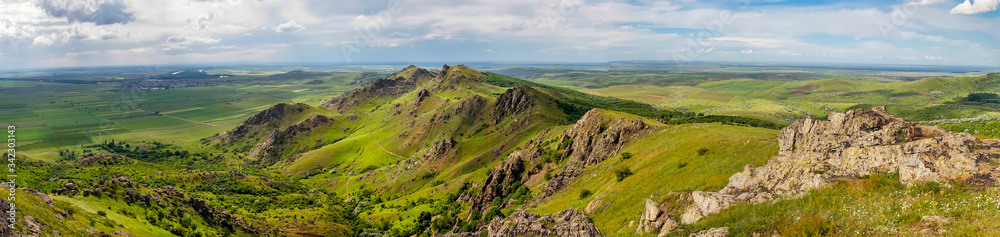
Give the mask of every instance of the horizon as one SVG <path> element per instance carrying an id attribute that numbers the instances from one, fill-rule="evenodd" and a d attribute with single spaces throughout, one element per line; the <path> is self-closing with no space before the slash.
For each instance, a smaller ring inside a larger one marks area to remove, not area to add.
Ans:
<path id="1" fill-rule="evenodd" d="M 244 1 L 238 0 L 151 2 L 128 0 L 95 0 L 67 2 L 54 0 L 21 0 L 0 2 L 0 69 L 20 69 L 187 64 L 358 64 L 388 62 L 507 62 L 608 63 L 619 61 L 721 62 L 910 65 L 1000 67 L 1000 31 L 986 23 L 1000 18 L 996 1 L 929 0 L 876 2 L 820 2 L 795 0 L 687 1 L 585 1 L 581 0 L 434 2 L 419 0 L 386 0 L 366 2 L 336 1 Z"/>

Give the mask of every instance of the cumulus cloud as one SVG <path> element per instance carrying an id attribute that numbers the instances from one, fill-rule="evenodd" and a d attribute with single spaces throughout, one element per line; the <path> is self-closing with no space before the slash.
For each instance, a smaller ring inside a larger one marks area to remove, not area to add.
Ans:
<path id="1" fill-rule="evenodd" d="M 276 32 L 294 32 L 303 30 L 305 27 L 297 23 L 293 20 L 290 20 L 290 21 L 283 24 L 278 25 L 275 29 Z"/>
<path id="2" fill-rule="evenodd" d="M 91 22 L 97 25 L 124 24 L 135 21 L 136 19 L 133 13 L 129 11 L 128 6 L 121 0 L 40 0 L 35 3 L 49 15 L 53 17 L 65 17 L 70 23 L 79 22 Z"/>
<path id="3" fill-rule="evenodd" d="M 951 9 L 950 14 L 973 14 L 989 12 L 997 10 L 1000 5 L 1000 0 L 977 0 L 973 2 L 967 0 L 962 3 Z"/>

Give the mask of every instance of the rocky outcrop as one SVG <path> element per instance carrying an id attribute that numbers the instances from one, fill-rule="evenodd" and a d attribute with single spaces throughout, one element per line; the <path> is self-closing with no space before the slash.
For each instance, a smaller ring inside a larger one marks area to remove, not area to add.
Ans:
<path id="1" fill-rule="evenodd" d="M 539 149 L 522 149 L 513 152 L 499 165 L 494 168 L 481 187 L 476 198 L 473 201 L 472 210 L 477 210 L 484 211 L 495 198 L 508 196 L 513 191 L 507 188 L 516 182 L 522 181 L 524 171 L 524 163 L 542 156 L 543 150 Z"/>
<path id="2" fill-rule="evenodd" d="M 222 209 L 208 205 L 204 200 L 198 199 L 190 196 L 186 203 L 195 210 L 196 213 L 217 226 L 220 226 L 232 229 L 237 228 L 244 230 L 247 233 L 261 233 L 262 231 L 254 226 L 249 222 L 240 217 L 234 216 Z"/>
<path id="3" fill-rule="evenodd" d="M 281 103 L 257 113 L 246 120 L 228 133 L 224 133 L 226 141 L 232 140 L 254 131 L 256 127 L 269 124 L 281 120 L 292 113 L 300 113 L 309 107 L 308 105 L 299 103 L 297 104 L 291 104 Z"/>
<path id="4" fill-rule="evenodd" d="M 458 116 L 467 117 L 476 117 L 481 113 L 486 101 L 484 97 L 477 95 L 474 95 L 463 98 L 459 103 L 453 110 L 454 115 Z"/>
<path id="5" fill-rule="evenodd" d="M 638 119 L 619 118 L 615 119 L 605 119 L 601 109 L 591 109 L 581 119 L 563 134 L 559 143 L 572 142 L 563 154 L 563 158 L 569 157 L 570 159 L 559 174 L 554 175 L 545 190 L 546 195 L 552 195 L 581 173 L 584 168 L 601 162 L 617 153 L 619 149 L 629 142 L 636 139 L 652 130 L 649 125 Z"/>
<path id="6" fill-rule="evenodd" d="M 5 198 L 0 198 L 0 211 L 4 216 L 4 218 L 0 218 L 0 236 L 9 237 L 19 237 L 23 236 L 20 233 L 19 228 L 9 228 L 10 224 L 15 224 L 10 221 L 10 219 L 6 218 L 9 213 L 8 212 L 11 208 L 11 203 Z"/>
<path id="7" fill-rule="evenodd" d="M 557 213 L 541 216 L 537 214 L 522 212 L 517 212 L 513 213 L 507 218 L 497 218 L 491 221 L 487 228 L 488 236 L 493 237 L 520 236 L 548 236 L 571 237 L 586 237 L 605 236 L 595 226 L 589 216 L 574 209 L 569 209 Z"/>
<path id="8" fill-rule="evenodd" d="M 645 204 L 645 210 L 642 214 L 634 233 L 642 234 L 645 233 L 652 234 L 656 234 L 659 236 L 665 236 L 678 227 L 678 223 L 675 219 L 671 217 L 667 211 L 661 210 L 661 207 L 654 201 L 650 199 L 646 199 Z"/>
<path id="9" fill-rule="evenodd" d="M 38 191 L 34 189 L 25 189 L 26 192 L 30 193 L 38 198 L 42 201 L 50 208 L 54 208 L 54 204 L 52 199 L 46 194 Z"/>
<path id="10" fill-rule="evenodd" d="M 447 138 L 436 141 L 432 144 L 428 149 L 421 160 L 430 161 L 434 161 L 443 159 L 450 158 L 455 155 L 455 148 L 458 142 L 451 138 Z"/>
<path id="11" fill-rule="evenodd" d="M 252 149 L 249 154 L 252 157 L 256 157 L 260 158 L 261 162 L 268 164 L 273 163 L 278 156 L 287 148 L 286 146 L 296 141 L 297 138 L 318 128 L 326 128 L 332 126 L 336 120 L 323 115 L 313 115 L 303 121 L 281 130 L 277 129 L 270 133 L 266 139 Z M 295 153 L 304 152 L 307 150 L 299 150 L 291 152 Z M 314 148 L 324 144 L 317 144 L 313 147 L 306 148 L 308 149 Z"/>
<path id="12" fill-rule="evenodd" d="M 890 115 L 883 106 L 869 110 L 862 109 L 839 113 L 831 113 L 827 122 L 811 118 L 799 120 L 782 130 L 779 138 L 780 154 L 770 159 L 766 165 L 754 168 L 748 165 L 743 172 L 733 175 L 728 185 L 719 192 L 692 192 L 693 205 L 688 208 L 682 219 L 682 223 L 693 223 L 703 216 L 719 212 L 733 204 L 742 202 L 757 203 L 784 197 L 793 197 L 809 190 L 825 186 L 840 180 L 855 179 L 878 172 L 899 172 L 899 181 L 908 186 L 926 182 L 961 181 L 976 186 L 995 186 L 999 172 L 995 163 L 1000 157 L 1000 143 L 996 140 L 982 140 L 966 133 L 953 133 L 933 127 L 920 126 Z"/>
<path id="13" fill-rule="evenodd" d="M 63 195 L 63 194 L 74 195 L 79 192 L 79 190 L 78 186 L 74 183 L 67 183 L 62 186 L 56 190 L 55 193 Z"/>
<path id="14" fill-rule="evenodd" d="M 351 91 L 341 96 L 332 99 L 321 106 L 342 113 L 355 107 L 363 104 L 376 98 L 380 98 L 390 96 L 400 96 L 409 92 L 417 87 L 419 83 L 429 80 L 435 76 L 425 69 L 411 65 L 391 77 L 384 79 L 378 79 L 366 85 Z"/>
<path id="15" fill-rule="evenodd" d="M 132 160 L 128 158 L 118 155 L 107 153 L 87 153 L 76 160 L 75 164 L 79 166 L 102 165 L 113 165 L 126 164 L 132 162 Z"/>
<path id="16" fill-rule="evenodd" d="M 524 111 L 528 111 L 531 107 L 535 105 L 535 99 L 528 90 L 534 90 L 526 86 L 517 86 L 509 89 L 502 94 L 497 99 L 497 103 L 495 107 L 495 123 L 498 123 L 509 117 L 519 114 Z"/>
<path id="17" fill-rule="evenodd" d="M 728 236 L 728 227 L 715 227 L 692 234 L 689 236 L 696 237 L 724 237 Z"/>
<path id="18" fill-rule="evenodd" d="M 440 91 L 461 89 L 463 85 L 467 87 L 471 86 L 471 83 L 476 82 L 481 75 L 479 71 L 460 64 L 453 66 L 443 65 L 441 71 L 433 81 L 432 88 L 435 88 Z"/>

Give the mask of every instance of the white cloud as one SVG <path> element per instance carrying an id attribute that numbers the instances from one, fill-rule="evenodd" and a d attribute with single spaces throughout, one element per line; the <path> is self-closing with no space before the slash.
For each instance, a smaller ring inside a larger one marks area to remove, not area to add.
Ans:
<path id="1" fill-rule="evenodd" d="M 746 54 L 752 54 L 754 53 L 752 49 L 748 49 L 744 50 L 740 50 L 742 51 L 739 53 Z"/>
<path id="2" fill-rule="evenodd" d="M 715 37 L 708 39 L 712 41 L 729 42 L 737 42 L 741 43 L 755 47 L 768 48 L 775 48 L 780 47 L 787 44 L 793 40 L 780 39 L 760 38 L 734 37 Z"/>
<path id="3" fill-rule="evenodd" d="M 917 6 L 925 6 L 943 3 L 949 1 L 947 0 L 917 0 L 915 1 L 914 1 L 906 3 L 906 5 Z"/>
<path id="4" fill-rule="evenodd" d="M 297 23 L 293 20 L 291 20 L 283 24 L 278 25 L 275 29 L 276 32 L 296 32 L 305 29 L 305 27 Z"/>
<path id="5" fill-rule="evenodd" d="M 926 55 L 924 57 L 925 60 L 940 60 L 943 58 L 939 56 L 934 56 Z"/>
<path id="6" fill-rule="evenodd" d="M 973 14 L 989 12 L 997 10 L 1000 5 L 1000 0 L 977 0 L 974 2 L 970 2 L 970 0 L 966 0 L 966 1 L 962 3 L 951 9 L 950 14 Z"/>

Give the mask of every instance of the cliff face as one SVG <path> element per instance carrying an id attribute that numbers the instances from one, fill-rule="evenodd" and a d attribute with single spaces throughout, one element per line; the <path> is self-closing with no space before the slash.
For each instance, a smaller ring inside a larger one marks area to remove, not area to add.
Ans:
<path id="1" fill-rule="evenodd" d="M 651 131 L 650 126 L 641 120 L 620 118 L 605 122 L 601 111 L 597 109 L 591 109 L 581 119 L 563 134 L 560 143 L 568 141 L 572 142 L 564 153 L 564 159 L 568 156 L 569 160 L 561 172 L 553 176 L 546 189 L 546 195 L 552 195 L 581 173 L 584 168 L 601 162 L 617 153 L 619 149 L 629 142 Z"/>
<path id="2" fill-rule="evenodd" d="M 495 112 L 496 123 L 506 118 L 529 110 L 535 105 L 535 98 L 529 94 L 528 90 L 532 90 L 524 85 L 520 87 L 511 88 L 506 91 L 497 98 L 497 102 Z"/>
<path id="3" fill-rule="evenodd" d="M 510 194 L 507 188 L 518 181 L 522 181 L 525 172 L 524 163 L 532 160 L 536 160 L 542 156 L 542 149 L 523 149 L 512 152 L 500 165 L 495 167 L 484 182 L 472 204 L 472 210 L 478 210 L 482 211 L 486 210 L 488 205 L 497 197 L 504 197 Z M 499 209 L 504 207 L 495 207 Z"/>
<path id="4" fill-rule="evenodd" d="M 960 181 L 975 186 L 996 186 L 995 181 L 999 174 L 995 161 L 1000 160 L 1000 142 L 993 140 L 980 140 L 966 133 L 953 133 L 933 127 L 918 126 L 889 114 L 884 107 L 877 107 L 871 110 L 855 110 L 844 113 L 831 113 L 829 121 L 810 119 L 799 120 L 782 130 L 779 138 L 780 152 L 762 167 L 746 167 L 744 171 L 732 176 L 728 185 L 719 192 L 692 192 L 694 204 L 687 209 L 682 219 L 683 223 L 692 223 L 704 216 L 718 212 L 736 203 L 743 202 L 756 203 L 802 194 L 806 191 L 828 185 L 838 180 L 855 179 L 877 172 L 899 172 L 900 182 L 908 186 L 928 182 Z"/>
<path id="5" fill-rule="evenodd" d="M 497 218 L 490 222 L 487 228 L 490 237 L 523 236 L 549 236 L 572 237 L 588 237 L 605 236 L 595 226 L 589 216 L 574 209 L 569 209 L 557 213 L 541 216 L 536 214 L 524 212 L 517 212 L 513 213 L 507 218 Z"/>

